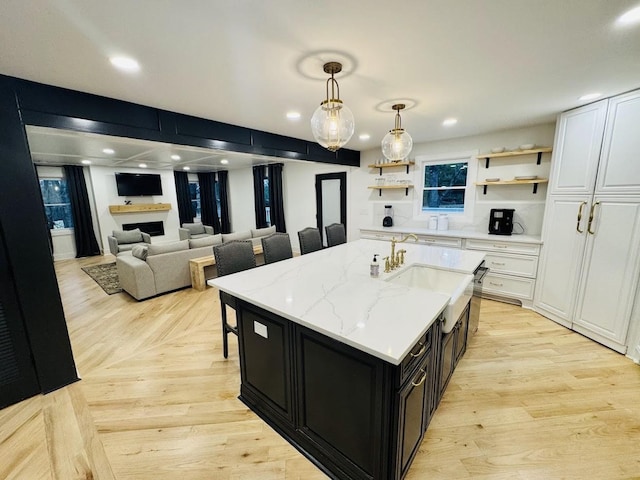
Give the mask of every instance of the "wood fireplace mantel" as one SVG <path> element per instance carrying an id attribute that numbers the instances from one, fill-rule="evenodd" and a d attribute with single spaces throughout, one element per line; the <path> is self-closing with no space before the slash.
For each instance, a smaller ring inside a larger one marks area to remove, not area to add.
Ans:
<path id="1" fill-rule="evenodd" d="M 120 205 L 109 205 L 109 210 L 111 214 L 132 213 L 142 213 L 147 212 L 166 211 L 171 210 L 171 204 L 167 203 L 157 203 L 155 204 L 142 204 Z"/>

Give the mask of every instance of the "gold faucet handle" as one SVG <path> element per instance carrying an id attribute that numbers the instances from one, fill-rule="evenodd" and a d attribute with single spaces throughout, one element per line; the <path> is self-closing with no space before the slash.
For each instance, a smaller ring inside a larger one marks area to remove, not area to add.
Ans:
<path id="1" fill-rule="evenodd" d="M 403 265 L 405 260 L 405 256 L 406 250 L 402 249 L 398 251 L 399 258 L 399 262 L 397 262 L 401 265 Z"/>
<path id="2" fill-rule="evenodd" d="M 389 273 L 391 271 L 389 259 L 389 256 L 385 256 L 387 257 L 384 257 L 385 263 L 385 267 L 384 271 L 385 273 Z"/>

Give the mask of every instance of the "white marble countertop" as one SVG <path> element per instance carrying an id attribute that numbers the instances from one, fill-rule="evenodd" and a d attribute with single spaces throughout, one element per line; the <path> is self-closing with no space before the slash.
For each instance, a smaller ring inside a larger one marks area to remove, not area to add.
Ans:
<path id="1" fill-rule="evenodd" d="M 395 234 L 396 235 L 411 233 L 418 235 L 423 235 L 447 237 L 476 239 L 515 243 L 525 243 L 542 244 L 541 236 L 512 234 L 513 235 L 498 235 L 481 232 L 466 230 L 433 230 L 425 228 L 406 226 L 383 227 L 381 226 L 360 227 L 360 231 L 368 231 Z"/>
<path id="2" fill-rule="evenodd" d="M 374 278 L 369 277 L 369 267 L 374 253 L 379 253 L 381 258 L 390 253 L 390 242 L 363 239 L 231 275 L 208 280 L 208 284 L 273 313 L 389 362 L 397 366 L 418 340 L 438 317 L 449 301 L 449 295 L 401 286 L 385 281 L 391 274 L 383 274 L 384 264 L 381 260 L 380 277 Z M 404 269 L 413 264 L 427 265 L 471 274 L 484 258 L 483 252 L 411 244 L 406 242 L 396 246 L 406 250 Z"/>

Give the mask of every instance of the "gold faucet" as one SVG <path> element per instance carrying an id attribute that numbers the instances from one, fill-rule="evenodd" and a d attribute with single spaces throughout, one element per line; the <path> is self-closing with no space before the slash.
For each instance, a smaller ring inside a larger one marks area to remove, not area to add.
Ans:
<path id="1" fill-rule="evenodd" d="M 395 253 L 395 247 L 396 243 L 402 243 L 406 241 L 410 238 L 413 238 L 417 243 L 418 237 L 414 234 L 410 233 L 400 240 L 396 240 L 395 237 L 392 237 L 391 244 L 390 267 L 391 271 L 400 265 L 399 259 Z M 404 255 L 402 255 L 402 259 L 404 262 Z"/>

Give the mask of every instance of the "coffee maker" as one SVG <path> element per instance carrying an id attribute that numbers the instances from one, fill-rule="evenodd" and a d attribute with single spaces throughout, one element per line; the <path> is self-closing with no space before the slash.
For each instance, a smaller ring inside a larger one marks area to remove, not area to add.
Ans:
<path id="1" fill-rule="evenodd" d="M 513 216 L 516 209 L 490 209 L 489 234 L 504 235 L 511 235 L 513 230 Z"/>
<path id="2" fill-rule="evenodd" d="M 391 205 L 385 205 L 385 215 L 383 219 L 383 227 L 392 227 L 393 225 L 393 210 Z"/>

